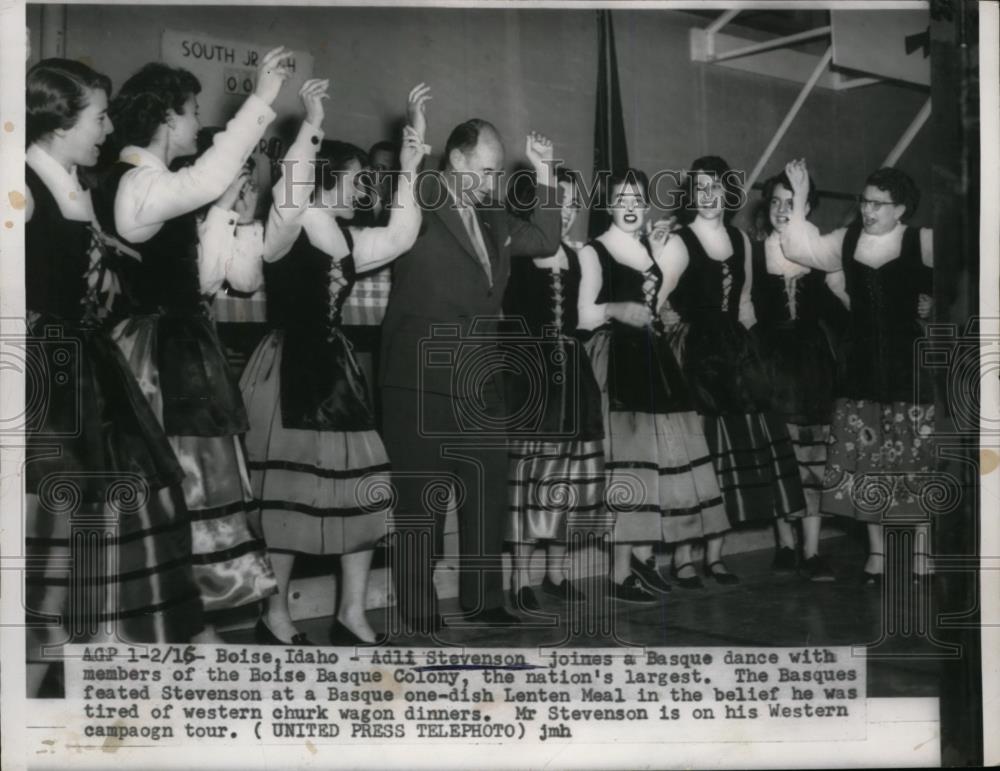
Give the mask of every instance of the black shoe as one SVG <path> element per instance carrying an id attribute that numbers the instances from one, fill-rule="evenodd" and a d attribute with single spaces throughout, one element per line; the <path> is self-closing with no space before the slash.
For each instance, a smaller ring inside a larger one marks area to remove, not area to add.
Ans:
<path id="1" fill-rule="evenodd" d="M 860 584 L 868 586 L 880 586 L 883 581 L 883 573 L 871 573 L 866 570 L 863 570 L 860 580 Z M 878 556 L 883 557 L 885 556 L 881 553 L 870 552 L 869 556 Z"/>
<path id="2" fill-rule="evenodd" d="M 713 578 L 719 585 L 732 585 L 740 582 L 739 577 L 725 570 L 726 567 L 720 559 L 707 565 L 706 572 L 706 576 Z M 716 571 L 714 566 L 720 566 L 724 569 L 721 571 Z"/>
<path id="3" fill-rule="evenodd" d="M 370 643 L 361 638 L 341 622 L 335 619 L 330 629 L 330 645 L 340 647 L 366 646 L 376 644 L 377 641 Z"/>
<path id="4" fill-rule="evenodd" d="M 678 576 L 678 571 L 693 565 L 693 563 L 690 562 L 677 566 L 673 570 L 673 579 L 678 585 L 685 589 L 700 589 L 704 588 L 703 582 L 697 574 L 685 577 Z"/>
<path id="5" fill-rule="evenodd" d="M 564 579 L 561 583 L 555 584 L 547 575 L 543 580 L 542 587 L 542 591 L 547 594 L 567 602 L 581 602 L 586 599 L 586 595 L 581 591 L 574 587 L 569 581 Z"/>
<path id="6" fill-rule="evenodd" d="M 651 604 L 659 602 L 658 595 L 652 592 L 639 582 L 635 574 L 630 574 L 621 585 L 609 579 L 609 587 L 608 592 L 609 596 L 618 601 L 639 604 Z"/>
<path id="7" fill-rule="evenodd" d="M 772 568 L 776 572 L 795 572 L 797 565 L 796 552 L 792 547 L 782 546 L 777 549 Z"/>
<path id="8" fill-rule="evenodd" d="M 802 577 L 812 582 L 833 582 L 835 577 L 825 558 L 818 555 L 815 555 L 804 560 L 799 567 L 799 572 Z"/>
<path id="9" fill-rule="evenodd" d="M 316 644 L 310 641 L 305 633 L 298 633 L 292 637 L 291 641 L 286 642 L 277 637 L 266 624 L 263 618 L 260 618 L 257 623 L 254 629 L 254 636 L 255 644 L 263 645 L 292 646 L 312 646 Z"/>
<path id="10" fill-rule="evenodd" d="M 462 624 L 471 624 L 491 626 L 517 626 L 522 623 L 519 617 L 511 613 L 501 606 L 482 610 L 465 612 L 460 617 Z"/>
<path id="11" fill-rule="evenodd" d="M 643 562 L 632 553 L 630 561 L 630 565 L 632 572 L 643 585 L 651 591 L 663 594 L 671 592 L 671 586 L 660 574 L 655 565 L 653 557 Z"/>
<path id="12" fill-rule="evenodd" d="M 62 662 L 48 664 L 45 674 L 39 686 L 36 698 L 52 699 L 57 698 L 61 699 L 65 697 L 65 683 L 64 666 Z"/>
<path id="13" fill-rule="evenodd" d="M 532 589 L 528 585 L 516 590 L 511 589 L 511 605 L 517 609 L 528 611 L 540 611 L 540 607 Z"/>

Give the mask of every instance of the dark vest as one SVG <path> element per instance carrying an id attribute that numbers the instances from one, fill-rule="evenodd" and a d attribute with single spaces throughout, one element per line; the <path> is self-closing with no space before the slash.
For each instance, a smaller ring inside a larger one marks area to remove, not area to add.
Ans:
<path id="1" fill-rule="evenodd" d="M 133 244 L 118 233 L 114 219 L 114 206 L 122 177 L 135 166 L 119 161 L 103 176 L 92 193 L 96 215 L 103 229 L 114 234 L 141 254 L 142 260 L 124 277 L 135 300 L 135 315 L 155 314 L 157 318 L 156 356 L 163 401 L 163 426 L 167 435 L 226 436 L 245 432 L 249 426 L 238 385 L 201 298 L 198 269 L 198 244 L 197 215 L 191 212 L 165 222 L 153 237 L 141 244 Z"/>
<path id="2" fill-rule="evenodd" d="M 869 399 L 885 402 L 899 401 L 924 403 L 933 400 L 929 377 L 914 378 L 916 358 L 915 343 L 923 334 L 917 315 L 918 295 L 933 293 L 933 271 L 922 263 L 919 229 L 907 227 L 903 236 L 900 256 L 876 269 L 857 262 L 854 255 L 862 230 L 857 222 L 848 228 L 844 238 L 842 256 L 847 291 L 851 299 L 850 345 L 848 350 L 846 396 L 857 399 Z"/>
<path id="3" fill-rule="evenodd" d="M 343 306 L 356 280 L 353 256 L 347 255 L 338 263 L 341 285 L 331 297 L 331 272 L 334 268 L 332 256 L 313 246 L 303 230 L 287 255 L 264 266 L 268 303 L 268 321 L 276 328 L 284 330 L 280 369 L 280 394 L 282 425 L 286 428 L 329 431 L 357 431 L 374 429 L 375 423 L 365 378 L 353 355 L 350 344 L 341 329 Z M 353 249 L 351 233 L 343 228 L 349 249 Z"/>

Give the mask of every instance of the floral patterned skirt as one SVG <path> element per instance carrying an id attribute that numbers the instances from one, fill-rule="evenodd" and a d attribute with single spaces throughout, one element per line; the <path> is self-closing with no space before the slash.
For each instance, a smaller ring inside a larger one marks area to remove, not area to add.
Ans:
<path id="1" fill-rule="evenodd" d="M 834 408 L 821 508 L 822 512 L 850 517 L 869 523 L 879 523 L 889 519 L 903 518 L 916 524 L 933 510 L 933 500 L 940 492 L 939 485 L 933 484 L 934 405 L 903 402 L 884 403 L 866 400 L 838 399 Z"/>

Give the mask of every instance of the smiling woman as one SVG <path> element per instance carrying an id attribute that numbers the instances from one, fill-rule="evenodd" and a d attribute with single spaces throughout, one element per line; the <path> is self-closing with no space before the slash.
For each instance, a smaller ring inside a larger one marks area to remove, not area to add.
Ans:
<path id="1" fill-rule="evenodd" d="M 851 517 L 868 523 L 869 557 L 860 580 L 866 584 L 880 584 L 884 571 L 881 517 L 903 515 L 919 520 L 929 514 L 924 487 L 932 481 L 934 416 L 929 377 L 918 377 L 913 358 L 916 342 L 923 334 L 921 319 L 929 316 L 933 279 L 932 232 L 907 226 L 919 202 L 919 192 L 910 176 L 895 168 L 881 168 L 869 175 L 858 201 L 860 217 L 851 226 L 823 234 L 804 218 L 809 175 L 804 161 L 792 161 L 786 168 L 786 176 L 794 193 L 792 213 L 780 236 L 782 251 L 794 262 L 829 272 L 843 271 L 850 308 L 844 377 L 834 409 L 821 508 L 825 512 Z M 914 529 L 912 570 L 916 578 L 926 577 L 930 571 L 926 525 Z"/>
<path id="2" fill-rule="evenodd" d="M 43 613 L 63 619 L 63 628 L 29 623 L 28 690 L 31 695 L 50 690 L 41 682 L 46 668 L 39 645 L 80 642 L 113 636 L 121 641 L 158 642 L 186 640 L 201 627 L 201 608 L 192 577 L 190 545 L 185 523 L 172 503 L 170 486 L 180 483 L 181 470 L 127 363 L 108 335 L 115 311 L 116 269 L 130 259 L 117 253 L 96 225 L 90 192 L 80 187 L 77 168 L 92 165 L 112 126 L 105 113 L 111 86 L 108 78 L 77 62 L 48 58 L 31 69 L 27 77 L 27 148 L 25 178 L 30 205 L 26 216 L 25 271 L 29 370 L 47 375 L 26 380 L 28 413 L 41 413 L 27 430 L 26 503 L 26 551 L 44 567 L 27 577 L 27 614 Z M 114 528 L 83 524 L 87 521 L 115 522 Z M 107 546 L 86 549 L 98 540 Z M 91 540 L 85 542 L 78 536 L 86 531 Z M 66 558 L 73 567 L 66 576 Z"/>
<path id="3" fill-rule="evenodd" d="M 275 115 L 270 106 L 288 75 L 283 47 L 265 55 L 258 73 L 256 90 L 205 152 L 190 165 L 170 172 L 170 163 L 197 150 L 198 115 L 196 98 L 202 86 L 188 71 L 150 62 L 126 81 L 110 106 L 119 129 L 121 153 L 95 190 L 95 206 L 102 225 L 141 253 L 142 263 L 131 272 L 129 286 L 135 305 L 132 316 L 115 329 L 116 341 L 144 389 L 144 395 L 166 434 L 184 473 L 181 492 L 189 514 L 195 579 L 206 611 L 212 612 L 258 601 L 276 591 L 276 582 L 261 539 L 250 530 L 247 515 L 251 494 L 240 436 L 249 425 L 238 387 L 202 301 L 206 267 L 197 220 L 198 209 L 224 196 Z M 219 641 L 210 626 L 196 639 L 201 642 Z"/>

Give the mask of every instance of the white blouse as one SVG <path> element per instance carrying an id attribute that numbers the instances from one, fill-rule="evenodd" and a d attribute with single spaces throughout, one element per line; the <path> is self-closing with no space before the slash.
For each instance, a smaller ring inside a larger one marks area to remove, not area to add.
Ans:
<path id="1" fill-rule="evenodd" d="M 793 215 L 780 236 L 782 250 L 787 257 L 803 265 L 827 271 L 838 271 L 842 269 L 843 243 L 848 228 L 839 228 L 823 235 L 814 224 L 804 219 Z M 862 232 L 858 240 L 854 256 L 859 262 L 873 268 L 878 268 L 900 256 L 906 226 L 900 222 L 894 229 L 884 234 L 874 235 Z M 922 261 L 929 267 L 933 265 L 933 234 L 931 229 L 923 228 L 919 230 Z"/>
<path id="2" fill-rule="evenodd" d="M 118 232 L 129 241 L 139 243 L 149 240 L 167 221 L 200 208 L 217 200 L 234 180 L 275 115 L 274 111 L 260 99 L 251 95 L 221 133 L 216 133 L 212 146 L 191 165 L 172 173 L 161 159 L 143 148 L 128 146 L 121 151 L 120 159 L 136 167 L 122 177 L 115 202 L 115 221 Z"/>
<path id="3" fill-rule="evenodd" d="M 117 231 L 131 242 L 142 243 L 153 237 L 167 221 L 200 208 L 218 199 L 234 180 L 275 115 L 274 110 L 252 94 L 223 130 L 214 136 L 213 145 L 191 165 L 174 172 L 170 171 L 161 159 L 144 148 L 129 145 L 121 151 L 119 159 L 136 167 L 123 174 L 116 197 L 114 213 Z M 239 291 L 253 291 L 260 287 L 262 279 L 263 232 L 253 227 L 237 227 L 237 214 L 213 206 L 198 227 L 199 239 L 198 261 L 201 292 L 207 295 L 215 294 L 226 279 Z"/>
<path id="4" fill-rule="evenodd" d="M 421 213 L 413 198 L 409 178 L 402 173 L 398 181 L 396 204 L 392 207 L 389 223 L 386 227 L 351 228 L 354 249 L 349 249 L 343 232 L 330 210 L 312 204 L 315 185 L 314 159 L 324 133 L 307 122 L 303 122 L 296 140 L 288 150 L 282 163 L 283 172 L 273 189 L 273 200 L 265 231 L 264 260 L 276 261 L 287 254 L 303 230 L 313 246 L 337 260 L 353 254 L 356 273 L 362 273 L 383 266 L 411 248 L 419 232 Z"/>

